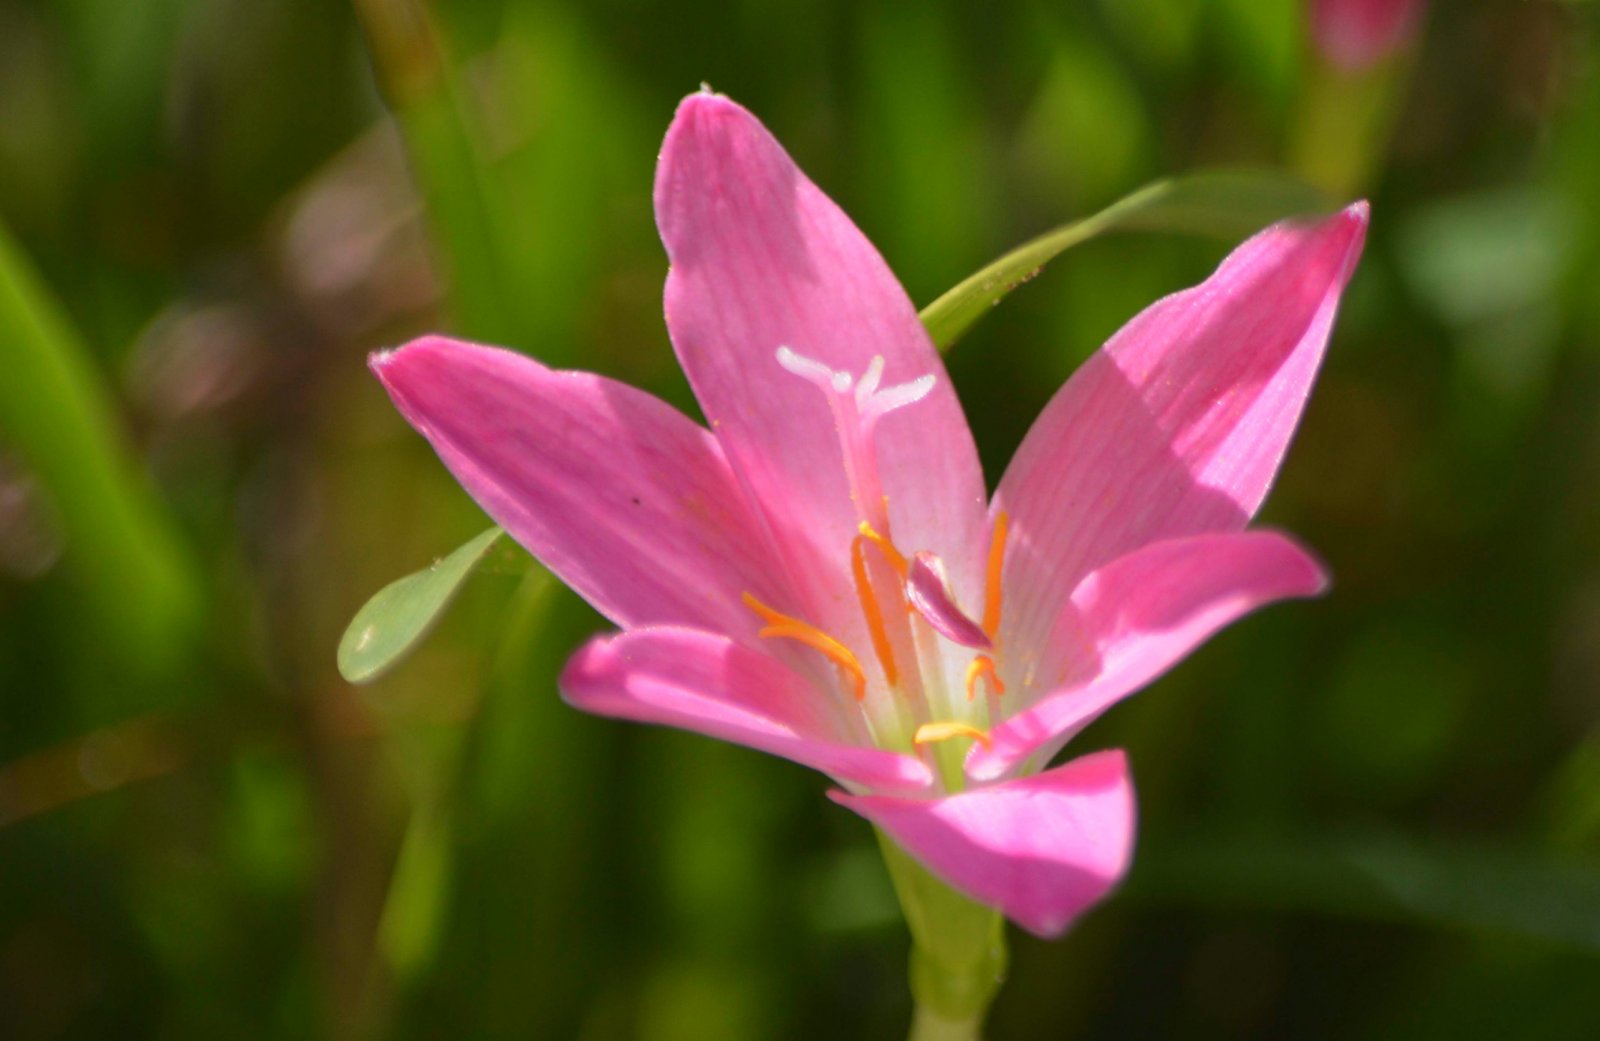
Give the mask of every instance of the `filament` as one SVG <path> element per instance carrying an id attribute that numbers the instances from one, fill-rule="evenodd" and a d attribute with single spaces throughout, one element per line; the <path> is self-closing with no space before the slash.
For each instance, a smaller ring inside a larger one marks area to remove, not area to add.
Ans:
<path id="1" fill-rule="evenodd" d="M 902 579 L 908 574 L 909 564 L 905 557 L 893 544 L 891 540 L 873 528 L 871 524 L 864 520 L 857 526 L 860 535 L 878 547 L 890 565 Z"/>
<path id="2" fill-rule="evenodd" d="M 875 652 L 883 669 L 886 681 L 892 687 L 897 687 L 900 681 L 892 647 L 880 606 L 876 598 L 866 564 L 864 542 L 861 536 L 851 542 L 851 564 L 858 598 Z"/>

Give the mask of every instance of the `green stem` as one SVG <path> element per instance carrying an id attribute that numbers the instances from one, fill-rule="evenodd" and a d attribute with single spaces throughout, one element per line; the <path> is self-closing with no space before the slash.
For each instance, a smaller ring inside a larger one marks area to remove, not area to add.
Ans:
<path id="1" fill-rule="evenodd" d="M 981 1016 L 957 1021 L 945 1019 L 926 1007 L 919 1004 L 915 1009 L 909 1041 L 979 1041 L 981 1034 Z"/>
<path id="2" fill-rule="evenodd" d="M 917 1006 L 911 1033 L 912 1041 L 977 1041 L 982 1021 L 1003 979 L 1006 963 L 1003 919 L 997 911 L 966 898 L 936 878 L 880 831 L 880 846 L 911 931 L 910 985 Z"/>
<path id="3" fill-rule="evenodd" d="M 1388 145 L 1400 91 L 1406 79 L 1407 61 L 1397 56 L 1357 73 L 1348 73 L 1321 62 L 1313 62 L 1304 85 L 1289 148 L 1292 167 L 1301 177 L 1341 201 L 1365 193 L 1378 172 Z"/>

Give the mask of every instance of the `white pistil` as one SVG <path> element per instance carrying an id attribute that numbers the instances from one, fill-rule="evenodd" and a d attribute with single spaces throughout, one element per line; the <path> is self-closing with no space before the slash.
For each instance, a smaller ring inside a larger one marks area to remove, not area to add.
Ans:
<path id="1" fill-rule="evenodd" d="M 849 489 L 865 531 L 889 533 L 886 501 L 878 477 L 875 428 L 883 416 L 927 398 L 938 380 L 932 372 L 899 384 L 883 385 L 886 363 L 883 355 L 874 356 L 859 376 L 836 369 L 783 345 L 774 352 L 779 366 L 824 392 L 834 421 Z M 868 724 L 880 745 L 887 738 L 892 747 L 907 747 L 915 729 L 943 719 L 964 727 L 966 716 L 988 717 L 984 704 L 969 705 L 963 691 L 950 687 L 956 678 L 950 674 L 940 634 L 919 615 L 901 610 L 877 613 L 867 604 L 869 628 L 875 616 L 891 623 L 894 659 L 900 661 L 899 680 L 895 691 L 874 691 L 862 703 Z M 867 595 L 875 596 L 905 578 L 896 574 L 889 560 L 870 556 L 865 567 L 873 574 L 866 584 Z M 947 780 L 960 777 L 959 745 L 928 748 Z M 893 667 L 884 667 L 885 678 Z"/>
<path id="2" fill-rule="evenodd" d="M 890 412 L 922 400 L 934 387 L 937 378 L 931 374 L 927 374 L 919 378 L 905 383 L 888 387 L 873 394 L 862 408 L 863 414 L 870 422 Z"/>
<path id="3" fill-rule="evenodd" d="M 776 348 L 775 357 L 781 367 L 819 388 L 839 394 L 854 392 L 854 402 L 863 432 L 869 435 L 875 421 L 890 412 L 922 400 L 936 385 L 936 376 L 927 374 L 905 383 L 879 388 L 886 363 L 882 355 L 874 356 L 858 380 L 848 372 L 834 369 L 815 359 L 800 354 L 785 344 Z"/>
<path id="4" fill-rule="evenodd" d="M 851 389 L 853 380 L 849 373 L 839 370 L 834 370 L 819 361 L 799 354 L 786 346 L 779 346 L 776 351 L 776 358 L 780 366 L 787 371 L 804 379 L 821 388 L 829 388 L 838 393 L 848 393 Z"/>

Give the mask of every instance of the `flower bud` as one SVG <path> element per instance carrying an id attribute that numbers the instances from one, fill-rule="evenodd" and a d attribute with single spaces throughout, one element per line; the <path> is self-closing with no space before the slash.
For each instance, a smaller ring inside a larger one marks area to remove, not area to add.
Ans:
<path id="1" fill-rule="evenodd" d="M 1333 65 L 1347 72 L 1361 71 L 1392 55 L 1409 45 L 1417 36 L 1425 9 L 1425 0 L 1310 0 L 1309 13 L 1313 41 L 1320 54 Z"/>

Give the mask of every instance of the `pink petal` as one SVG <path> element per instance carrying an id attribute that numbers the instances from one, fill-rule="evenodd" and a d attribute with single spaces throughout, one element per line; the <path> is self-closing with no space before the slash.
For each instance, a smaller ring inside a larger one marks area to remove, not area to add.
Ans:
<path id="1" fill-rule="evenodd" d="M 685 623 L 753 637 L 757 621 L 741 604 L 742 591 L 772 598 L 780 584 L 750 512 L 715 439 L 668 405 L 641 391 L 591 374 L 554 371 L 513 352 L 431 337 L 372 358 L 372 367 L 406 418 L 431 442 L 445 464 L 491 517 L 604 615 L 625 626 L 657 622 Z"/>
<path id="2" fill-rule="evenodd" d="M 852 723 L 826 695 L 775 660 L 720 635 L 676 627 L 649 627 L 591 641 L 572 658 L 559 681 L 564 698 L 576 707 L 597 714 L 682 728 L 764 751 L 813 767 L 843 781 L 880 789 L 912 792 L 932 783 L 928 767 L 913 757 L 850 743 L 840 736 L 849 732 Z"/>
<path id="3" fill-rule="evenodd" d="M 1088 572 L 1150 541 L 1205 532 L 1241 530 L 1260 505 L 1277 471 L 1317 371 L 1341 295 L 1361 250 L 1369 213 L 1363 202 L 1317 224 L 1277 224 L 1242 244 L 1205 283 L 1157 302 L 1131 321 L 1073 375 L 1034 424 L 999 485 L 994 508 L 1008 512 L 1011 530 L 1003 579 L 1005 609 L 1000 640 L 1012 646 L 1031 646 L 1044 637 L 1068 591 Z"/>
<path id="4" fill-rule="evenodd" d="M 1047 772 L 932 800 L 881 796 L 852 796 L 834 791 L 830 797 L 872 821 L 945 882 L 982 903 L 993 906 L 1025 928 L 1046 938 L 1060 935 L 1085 910 L 1106 896 L 1123 876 L 1131 860 L 1135 829 L 1134 795 L 1123 752 L 1114 750 L 1089 755 Z"/>
<path id="5" fill-rule="evenodd" d="M 1202 535 L 1154 543 L 1121 557 L 1086 577 L 1075 590 L 1052 635 L 1054 654 L 1046 667 L 1081 673 L 992 730 L 990 748 L 974 747 L 965 767 L 970 778 L 989 781 L 1023 767 L 1028 762 L 1043 763 L 1110 705 L 1152 681 L 1221 628 L 1257 608 L 1283 598 L 1315 596 L 1326 588 L 1327 578 L 1321 566 L 1289 538 L 1275 532 L 1258 530 L 1241 533 Z"/>
<path id="6" fill-rule="evenodd" d="M 917 553 L 911 562 L 905 586 L 908 599 L 912 607 L 937 631 L 949 639 L 964 646 L 986 650 L 992 648 L 992 642 L 979 623 L 971 619 L 952 599 L 948 589 L 945 570 L 939 558 L 933 554 L 923 551 Z"/>
<path id="7" fill-rule="evenodd" d="M 971 436 L 947 374 L 909 299 L 876 250 L 841 210 L 808 179 L 756 118 L 726 97 L 703 92 L 684 99 L 662 147 L 655 187 L 657 222 L 672 265 L 665 292 L 666 317 L 675 348 L 711 426 L 769 521 L 795 572 L 817 580 L 805 597 L 815 613 L 829 608 L 829 590 L 848 587 L 848 548 L 861 517 L 851 502 L 835 425 L 822 390 L 777 364 L 778 347 L 859 379 L 876 355 L 885 358 L 882 385 L 907 384 L 931 374 L 935 385 L 925 398 L 885 416 L 877 425 L 876 452 L 896 540 L 907 552 L 931 548 L 950 562 L 956 594 L 964 599 L 981 594 L 981 561 L 976 557 L 985 529 L 983 480 Z"/>

